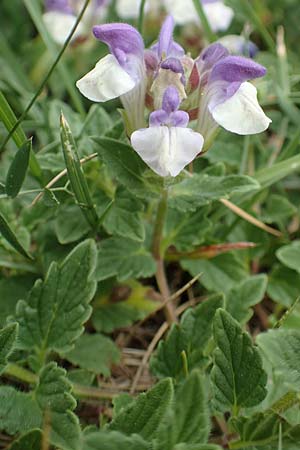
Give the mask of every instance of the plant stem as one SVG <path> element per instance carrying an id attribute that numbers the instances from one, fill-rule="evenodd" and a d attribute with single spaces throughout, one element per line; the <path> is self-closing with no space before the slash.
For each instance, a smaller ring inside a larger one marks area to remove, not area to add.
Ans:
<path id="1" fill-rule="evenodd" d="M 96 387 L 86 386 L 75 383 L 73 385 L 73 392 L 75 396 L 84 399 L 112 399 L 117 393 L 110 392 L 106 392 Z M 14 363 L 9 363 L 5 369 L 4 374 L 17 380 L 26 383 L 35 385 L 38 381 L 38 376 L 32 372 Z"/>
<path id="2" fill-rule="evenodd" d="M 167 211 L 167 205 L 168 193 L 167 189 L 164 189 L 160 200 L 158 205 L 156 219 L 154 228 L 153 241 L 152 252 L 157 264 L 156 279 L 158 287 L 162 295 L 164 303 L 171 296 L 170 292 L 165 271 L 164 262 L 164 257 L 161 246 L 163 234 L 163 229 Z M 169 324 L 177 322 L 177 318 L 173 304 L 167 301 L 164 308 L 166 318 Z"/>
<path id="3" fill-rule="evenodd" d="M 205 36 L 210 43 L 215 41 L 217 38 L 215 34 L 212 30 L 207 18 L 206 14 L 205 14 L 201 0 L 193 0 L 193 3 L 200 20 L 202 26 L 204 31 Z"/>
<path id="4" fill-rule="evenodd" d="M 140 6 L 139 10 L 138 27 L 138 31 L 139 31 L 141 35 L 143 31 L 144 14 L 144 11 L 146 0 L 142 0 Z"/>

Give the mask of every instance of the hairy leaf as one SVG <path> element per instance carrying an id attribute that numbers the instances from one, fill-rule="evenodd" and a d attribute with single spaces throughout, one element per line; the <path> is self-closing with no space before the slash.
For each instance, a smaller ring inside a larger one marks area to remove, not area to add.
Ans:
<path id="1" fill-rule="evenodd" d="M 67 350 L 83 331 L 83 323 L 89 318 L 91 311 L 90 302 L 95 292 L 96 284 L 92 276 L 96 263 L 96 251 L 94 241 L 86 240 L 78 245 L 67 257 L 62 264 L 52 263 L 48 271 L 45 281 L 38 280 L 29 294 L 27 301 L 20 301 L 17 306 L 17 317 L 20 326 L 19 341 L 19 347 L 23 349 L 36 349 L 42 359 L 49 350 L 63 351 Z"/>
<path id="2" fill-rule="evenodd" d="M 276 254 L 278 258 L 283 264 L 291 269 L 293 269 L 300 273 L 300 240 L 296 240 L 298 241 L 293 241 L 291 244 L 284 246 L 277 250 Z"/>
<path id="3" fill-rule="evenodd" d="M 7 363 L 7 359 L 12 351 L 17 336 L 18 326 L 16 323 L 13 323 L 0 330 L 0 375 L 4 370 L 5 368 Z"/>
<path id="4" fill-rule="evenodd" d="M 252 317 L 253 311 L 249 308 L 255 305 L 263 299 L 265 292 L 267 284 L 267 279 L 266 275 L 261 274 L 259 275 L 253 276 L 241 282 L 232 289 L 229 292 L 226 297 L 226 310 L 241 324 L 246 323 Z"/>
<path id="5" fill-rule="evenodd" d="M 39 377 L 39 381 L 35 392 L 36 400 L 43 414 L 44 420 L 46 420 L 50 427 L 50 439 L 51 443 L 64 450 L 81 450 L 80 435 L 80 428 L 77 416 L 72 412 L 76 406 L 76 402 L 71 393 L 71 384 L 67 379 L 65 370 L 57 366 L 57 364 L 52 362 L 45 366 L 42 370 Z"/>
<path id="6" fill-rule="evenodd" d="M 13 443 L 10 448 L 10 450 L 41 450 L 42 440 L 42 431 L 38 429 L 34 429 L 23 435 L 13 442 Z"/>
<path id="7" fill-rule="evenodd" d="M 120 353 L 117 347 L 111 339 L 100 334 L 84 334 L 76 341 L 74 348 L 70 351 L 62 355 L 73 364 L 85 369 L 89 370 L 97 374 L 101 374 L 107 377 L 110 376 L 110 365 L 119 363 Z"/>
<path id="8" fill-rule="evenodd" d="M 266 333 L 260 334 L 257 338 L 257 342 L 260 348 L 262 349 L 265 356 L 271 363 L 274 369 L 284 375 L 284 383 L 289 385 L 291 389 L 299 389 L 300 385 L 300 330 L 294 330 L 278 329 L 276 330 L 271 330 Z"/>
<path id="9" fill-rule="evenodd" d="M 119 431 L 129 436 L 134 434 L 138 434 L 145 439 L 154 439 L 157 433 L 158 428 L 170 407 L 173 400 L 173 386 L 171 380 L 168 378 L 158 383 L 151 389 L 145 393 L 140 394 L 134 402 L 130 403 L 128 407 L 121 409 L 120 413 L 116 416 L 110 424 L 108 429 L 112 430 Z"/>
<path id="10" fill-rule="evenodd" d="M 260 355 L 257 348 L 252 344 L 250 336 L 245 332 L 243 332 L 239 324 L 225 310 L 219 309 L 216 314 L 214 322 L 214 339 L 217 347 L 214 352 L 214 365 L 211 374 L 211 378 L 213 385 L 214 395 L 216 406 L 220 411 L 224 411 L 232 409 L 235 414 L 240 406 L 248 407 L 253 406 L 261 402 L 266 397 L 266 386 L 267 376 L 263 369 Z"/>
<path id="11" fill-rule="evenodd" d="M 123 238 L 111 238 L 101 242 L 98 254 L 98 263 L 96 271 L 96 279 L 99 281 L 106 279 L 113 276 L 117 276 L 118 280 L 122 281 L 131 278 L 136 278 L 152 276 L 155 273 L 156 269 L 155 261 L 149 252 L 138 242 Z"/>
<path id="12" fill-rule="evenodd" d="M 115 431 L 110 432 L 104 431 L 99 431 L 90 433 L 85 436 L 84 441 L 83 450 L 146 450 L 150 450 L 149 443 L 144 440 L 138 435 L 126 436 L 125 434 Z"/>

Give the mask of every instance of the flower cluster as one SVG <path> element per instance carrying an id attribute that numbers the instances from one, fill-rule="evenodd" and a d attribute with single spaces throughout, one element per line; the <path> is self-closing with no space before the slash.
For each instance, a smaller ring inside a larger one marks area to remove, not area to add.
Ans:
<path id="1" fill-rule="evenodd" d="M 134 27 L 123 23 L 107 24 L 95 26 L 93 30 L 95 37 L 108 45 L 110 53 L 99 61 L 95 68 L 77 82 L 77 86 L 83 95 L 93 101 L 102 102 L 119 97 L 124 107 L 126 120 L 127 132 L 133 147 L 152 170 L 161 176 L 175 176 L 204 149 L 208 148 L 215 136 L 219 126 L 231 132 L 243 135 L 259 133 L 267 129 L 270 120 L 264 113 L 257 100 L 257 89 L 248 81 L 265 75 L 267 69 L 248 58 L 231 55 L 221 43 L 214 43 L 204 50 L 196 60 L 189 57 L 181 46 L 173 40 L 174 19 L 169 15 L 162 26 L 158 41 L 149 49 L 145 50 L 142 37 Z M 145 115 L 146 105 L 150 113 L 148 120 L 148 128 Z"/>
<path id="2" fill-rule="evenodd" d="M 76 17 L 84 4 L 84 0 L 45 0 L 46 11 L 43 17 L 45 23 L 54 40 L 59 44 L 63 44 L 68 36 L 76 20 Z M 166 12 L 172 15 L 177 24 L 182 25 L 193 23 L 200 26 L 199 19 L 193 4 L 193 0 L 146 0 L 145 5 L 145 13 L 159 18 L 162 12 Z M 215 31 L 223 31 L 227 29 L 230 24 L 233 17 L 233 10 L 224 4 L 222 0 L 201 0 L 206 15 L 211 27 Z M 83 21 L 79 25 L 73 38 L 84 37 L 88 37 L 90 27 L 95 24 L 105 20 L 109 6 L 113 0 L 91 0 L 84 16 Z M 115 7 L 117 15 L 123 19 L 138 19 L 141 0 L 116 0 Z"/>

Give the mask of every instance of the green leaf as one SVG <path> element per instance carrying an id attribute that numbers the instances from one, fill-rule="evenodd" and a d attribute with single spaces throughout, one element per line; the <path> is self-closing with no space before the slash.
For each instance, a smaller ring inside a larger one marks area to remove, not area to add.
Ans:
<path id="1" fill-rule="evenodd" d="M 238 283 L 248 276 L 246 268 L 234 253 L 226 253 L 217 256 L 209 260 L 190 260 L 182 261 L 181 264 L 184 269 L 189 271 L 192 276 L 196 276 L 197 274 L 202 273 L 200 283 L 204 285 L 206 289 L 216 292 L 223 292 L 226 294 Z"/>
<path id="2" fill-rule="evenodd" d="M 61 125 L 61 140 L 64 157 L 70 183 L 78 204 L 84 216 L 93 230 L 98 225 L 98 218 L 84 174 L 80 162 L 77 152 L 76 145 L 69 126 L 62 113 L 60 121 Z"/>
<path id="3" fill-rule="evenodd" d="M 27 258 L 32 259 L 31 255 L 27 252 L 20 242 L 15 234 L 10 227 L 7 221 L 1 213 L 0 214 L 0 233 L 9 243 L 16 251 Z"/>
<path id="4" fill-rule="evenodd" d="M 145 191 L 145 182 L 143 174 L 146 167 L 144 163 L 132 147 L 118 140 L 107 138 L 98 137 L 93 139 L 96 143 L 96 149 L 100 158 L 105 164 L 109 172 L 112 176 L 117 178 L 119 182 L 125 186 L 130 190 L 134 192 Z"/>
<path id="5" fill-rule="evenodd" d="M 252 344 L 250 336 L 245 332 L 243 332 L 237 321 L 230 316 L 225 310 L 219 309 L 216 314 L 213 327 L 214 331 L 214 339 L 217 347 L 214 352 L 214 365 L 211 374 L 211 378 L 213 385 L 214 395 L 216 406 L 220 411 L 226 411 L 232 408 L 234 416 L 240 407 L 248 407 L 253 406 L 261 402 L 266 397 L 266 389 L 267 375 L 264 371 L 262 365 L 262 360 L 257 348 Z"/>
<path id="6" fill-rule="evenodd" d="M 18 329 L 18 324 L 14 323 L 13 323 L 0 330 L 0 374 L 3 372 L 7 364 L 7 360 L 13 349 L 17 335 Z"/>
<path id="7" fill-rule="evenodd" d="M 165 377 L 169 376 L 176 378 L 183 374 L 183 369 L 182 352 L 185 351 L 188 361 L 188 365 L 190 369 L 201 365 L 204 357 L 203 354 L 205 347 L 212 335 L 212 324 L 215 313 L 217 309 L 223 306 L 223 296 L 218 294 L 212 296 L 202 303 L 193 308 L 188 309 L 184 314 L 179 325 L 173 325 L 170 330 L 165 340 L 160 340 L 157 350 L 150 360 L 151 371 L 158 377 Z"/>
<path id="8" fill-rule="evenodd" d="M 0 327 L 6 325 L 7 321 L 6 322 L 7 317 L 14 315 L 16 306 L 18 300 L 25 297 L 34 283 L 35 279 L 32 275 L 20 275 L 18 276 L 6 277 L 0 280 Z"/>
<path id="9" fill-rule="evenodd" d="M 24 182 L 29 163 L 30 155 L 32 148 L 32 139 L 29 139 L 21 146 L 15 155 L 13 160 L 9 168 L 6 179 L 6 192 L 9 197 L 15 198 L 18 194 Z"/>
<path id="10" fill-rule="evenodd" d="M 54 262 L 50 265 L 45 281 L 38 280 L 30 292 L 26 302 L 22 300 L 17 304 L 16 316 L 20 326 L 20 330 L 18 343 L 20 348 L 30 350 L 35 349 L 42 363 L 49 350 L 66 351 L 81 334 L 83 330 L 83 323 L 89 318 L 91 311 L 89 304 L 95 292 L 96 284 L 92 276 L 96 265 L 96 249 L 94 241 L 86 240 L 77 246 L 60 265 Z"/>
<path id="11" fill-rule="evenodd" d="M 145 230 L 140 213 L 143 211 L 143 203 L 123 188 L 118 188 L 112 205 L 106 214 L 103 221 L 103 225 L 106 231 L 110 234 L 127 238 L 138 241 L 144 241 L 145 237 Z"/>
<path id="12" fill-rule="evenodd" d="M 83 450 L 146 450 L 150 450 L 149 446 L 149 442 L 144 441 L 141 437 L 137 435 L 127 436 L 121 433 L 115 431 L 111 432 L 103 431 L 99 431 L 97 432 L 93 432 L 84 437 L 84 441 Z"/>
<path id="13" fill-rule="evenodd" d="M 78 206 L 73 204 L 64 204 L 57 210 L 57 216 L 55 222 L 55 231 L 58 241 L 62 244 L 66 244 L 71 243 L 77 241 L 87 235 L 90 230 L 90 226 L 89 225 L 82 214 L 78 214 Z"/>
<path id="14" fill-rule="evenodd" d="M 98 281 L 104 280 L 115 275 L 120 281 L 132 278 L 136 278 L 152 276 L 156 270 L 156 265 L 154 260 L 150 253 L 139 243 L 135 241 L 123 238 L 110 238 L 101 242 L 98 254 L 98 262 L 95 276 Z"/>
<path id="15" fill-rule="evenodd" d="M 143 438 L 147 440 L 156 438 L 158 427 L 165 416 L 173 401 L 173 386 L 170 378 L 163 380 L 157 384 L 147 392 L 139 395 L 136 400 L 123 409 L 121 411 L 113 420 L 109 425 L 109 429 L 121 432 L 128 436 L 135 434 L 139 434 Z"/>
<path id="16" fill-rule="evenodd" d="M 101 374 L 106 377 L 110 376 L 110 365 L 119 363 L 120 357 L 120 353 L 117 347 L 111 339 L 100 334 L 84 334 L 76 341 L 74 348 L 70 351 L 62 355 L 74 365 L 78 365 L 82 368 L 89 370 L 97 374 Z"/>
<path id="17" fill-rule="evenodd" d="M 274 301 L 288 308 L 292 306 L 295 301 L 300 295 L 300 274 L 296 273 L 292 270 L 283 266 L 279 265 L 275 266 L 269 275 L 269 280 L 267 290 L 268 296 Z"/>
<path id="18" fill-rule="evenodd" d="M 230 290 L 226 297 L 226 310 L 241 324 L 247 323 L 253 315 L 253 310 L 248 308 L 250 308 L 258 303 L 263 299 L 265 292 L 267 284 L 267 279 L 266 275 L 261 274 L 259 275 L 253 276 L 241 282 Z"/>
<path id="19" fill-rule="evenodd" d="M 188 213 L 169 208 L 168 209 L 167 219 L 164 234 L 164 239 L 163 244 L 165 248 L 169 247 L 170 245 L 174 245 L 178 251 L 190 251 L 193 247 L 198 246 L 204 241 L 208 231 L 212 228 L 212 223 L 207 218 L 209 207 L 203 207 L 194 212 Z M 202 226 L 199 226 L 200 222 Z"/>
<path id="20" fill-rule="evenodd" d="M 0 430 L 10 435 L 13 435 L 31 430 L 34 428 L 38 428 L 42 426 L 42 419 L 40 411 L 36 403 L 30 394 L 19 392 L 12 387 L 8 386 L 0 386 Z"/>
<path id="21" fill-rule="evenodd" d="M 300 330 L 294 330 L 278 329 L 276 330 L 271 330 L 266 333 L 260 334 L 257 338 L 257 343 L 262 350 L 265 356 L 271 363 L 273 368 L 280 373 L 284 375 L 284 383 L 288 385 L 292 389 L 299 390 L 300 386 Z"/>
<path id="22" fill-rule="evenodd" d="M 280 223 L 284 221 L 297 212 L 296 207 L 291 203 L 289 201 L 286 197 L 279 195 L 273 194 L 275 195 L 270 195 L 267 201 L 266 209 L 262 215 L 261 220 L 267 223 L 271 223 L 275 222 Z"/>
<path id="23" fill-rule="evenodd" d="M 293 269 L 300 273 L 300 240 L 296 240 L 291 243 L 291 244 L 284 246 L 277 250 L 276 255 L 281 262 L 286 266 L 291 269 Z"/>
<path id="24" fill-rule="evenodd" d="M 224 197 L 227 197 L 235 193 L 243 193 L 258 189 L 259 185 L 257 181 L 247 176 L 231 175 L 218 177 L 205 174 L 194 174 L 194 175 L 170 187 L 169 192 L 169 206 L 180 211 L 195 211 L 198 207 L 209 203 L 214 200 L 218 200 Z"/>
<path id="25" fill-rule="evenodd" d="M 174 417 L 171 424 L 172 430 L 172 440 L 174 443 L 199 444 L 206 443 L 208 439 L 210 428 L 210 424 L 207 395 L 204 377 L 195 369 L 187 378 L 176 394 L 174 413 Z"/>
<path id="26" fill-rule="evenodd" d="M 42 431 L 38 429 L 34 429 L 23 435 L 13 442 L 13 444 L 8 448 L 11 450 L 41 450 L 42 442 Z"/>
<path id="27" fill-rule="evenodd" d="M 42 412 L 50 427 L 50 440 L 52 444 L 64 450 L 81 450 L 80 435 L 80 428 L 77 416 L 72 412 L 76 406 L 76 402 L 71 393 L 72 386 L 66 377 L 66 371 L 58 367 L 56 363 L 52 362 L 43 368 L 40 374 L 38 384 L 35 391 L 36 400 Z"/>

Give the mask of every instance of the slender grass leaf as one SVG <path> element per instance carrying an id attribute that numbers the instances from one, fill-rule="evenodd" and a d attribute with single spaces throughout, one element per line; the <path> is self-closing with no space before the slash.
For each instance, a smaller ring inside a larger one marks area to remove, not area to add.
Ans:
<path id="1" fill-rule="evenodd" d="M 15 156 L 9 168 L 6 179 L 6 192 L 9 197 L 15 198 L 18 194 L 24 182 L 29 163 L 30 155 L 32 148 L 32 139 L 29 139 L 20 147 Z"/>
<path id="2" fill-rule="evenodd" d="M 225 411 L 232 409 L 233 415 L 236 415 L 240 407 L 248 407 L 253 406 L 261 402 L 265 397 L 267 392 L 265 387 L 267 380 L 267 375 L 264 371 L 262 365 L 262 360 L 257 348 L 252 344 L 250 336 L 245 332 L 243 332 L 238 322 L 234 319 L 225 310 L 219 309 L 216 314 L 213 327 L 214 331 L 214 339 L 217 347 L 214 352 L 214 365 L 211 374 L 215 403 L 218 410 Z"/>
<path id="3" fill-rule="evenodd" d="M 8 223 L 2 214 L 0 212 L 0 232 L 2 235 L 16 251 L 27 258 L 32 259 L 32 256 L 27 252 L 18 239 L 15 234 L 10 227 Z"/>
<path id="4" fill-rule="evenodd" d="M 0 375 L 4 370 L 5 368 L 7 363 L 7 359 L 12 351 L 16 338 L 18 329 L 18 325 L 15 323 L 13 323 L 0 330 Z"/>
<path id="5" fill-rule="evenodd" d="M 134 402 L 130 403 L 128 407 L 121 409 L 120 413 L 116 416 L 110 424 L 108 429 L 121 432 L 128 436 L 135 434 L 139 434 L 143 438 L 149 440 L 155 438 L 160 424 L 164 418 L 172 403 L 173 399 L 173 386 L 170 378 L 161 381 L 148 391 L 145 393 L 140 394 Z"/>
<path id="6" fill-rule="evenodd" d="M 94 206 L 92 200 L 86 180 L 80 162 L 77 152 L 76 145 L 69 126 L 65 119 L 63 114 L 61 114 L 61 139 L 64 157 L 68 174 L 69 180 L 79 206 L 84 216 L 92 229 L 96 228 L 98 223 L 98 217 Z"/>
<path id="7" fill-rule="evenodd" d="M 96 250 L 94 241 L 87 240 L 76 246 L 63 262 L 59 265 L 54 262 L 50 266 L 44 282 L 38 279 L 28 296 L 27 301 L 21 300 L 17 303 L 16 316 L 20 326 L 18 345 L 21 348 L 37 352 L 38 363 L 43 363 L 48 352 L 52 349 L 58 351 L 67 351 L 73 343 L 81 334 L 83 330 L 83 323 L 89 318 L 91 311 L 89 303 L 93 297 L 96 286 L 93 276 L 96 263 Z"/>

